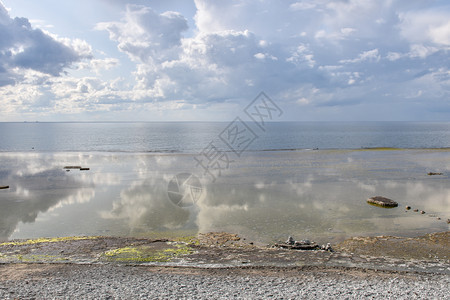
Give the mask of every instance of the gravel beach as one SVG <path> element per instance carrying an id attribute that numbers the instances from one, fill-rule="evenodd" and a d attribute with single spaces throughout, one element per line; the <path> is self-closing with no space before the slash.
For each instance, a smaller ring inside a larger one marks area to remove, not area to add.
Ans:
<path id="1" fill-rule="evenodd" d="M 448 299 L 450 282 L 448 275 L 408 273 L 364 270 L 347 268 L 232 268 L 212 269 L 190 268 L 168 268 L 141 266 L 103 265 L 41 264 L 6 264 L 0 266 L 0 298 L 5 299 L 222 299 L 226 298 L 249 299 L 273 298 L 280 299 L 320 299 L 333 298 L 340 299 L 383 298 L 406 299 Z"/>

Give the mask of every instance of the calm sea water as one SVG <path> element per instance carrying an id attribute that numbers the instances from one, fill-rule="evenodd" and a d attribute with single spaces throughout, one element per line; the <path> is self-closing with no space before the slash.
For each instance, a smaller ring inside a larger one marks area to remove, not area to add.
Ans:
<path id="1" fill-rule="evenodd" d="M 220 135 L 230 123 L 220 122 L 173 122 L 171 123 L 0 123 L 0 151 L 93 151 L 116 152 L 196 153 L 200 151 L 214 140 L 217 147 L 226 150 L 226 146 L 220 139 Z M 284 122 L 267 124 L 265 132 L 251 122 L 245 122 L 257 138 L 248 146 L 247 150 L 282 150 L 305 149 L 352 149 L 382 147 L 409 148 L 450 148 L 450 123 L 386 122 Z"/>
<path id="2" fill-rule="evenodd" d="M 406 123 L 402 122 L 334 123 L 269 123 L 263 131 L 254 124 L 247 122 L 247 134 L 236 139 L 234 145 L 243 145 L 252 151 L 241 153 L 225 152 L 231 161 L 216 157 L 224 168 L 209 175 L 198 161 L 199 153 L 212 144 L 227 151 L 226 137 L 235 137 L 228 123 L 0 123 L 0 186 L 10 186 L 0 190 L 0 240 L 49 236 L 90 235 L 149 236 L 218 231 L 234 232 L 250 240 L 264 242 L 284 240 L 290 235 L 298 239 L 308 239 L 323 242 L 338 242 L 349 236 L 385 234 L 411 236 L 450 229 L 446 221 L 450 216 L 450 123 Z M 386 196 L 399 202 L 399 208 L 387 209 L 371 206 L 366 203 L 367 198 L 376 195 Z M 187 207 L 174 204 L 173 196 L 178 193 L 187 199 L 196 199 Z M 200 181 L 180 184 L 184 174 L 192 174 Z M 404 210 L 405 204 L 427 212 L 422 214 Z M 377 147 L 409 148 L 401 150 L 360 149 Z M 89 170 L 65 169 L 64 166 L 80 166 Z M 428 176 L 427 172 L 440 172 L 440 176 Z M 211 152 L 203 151 L 205 159 Z"/>

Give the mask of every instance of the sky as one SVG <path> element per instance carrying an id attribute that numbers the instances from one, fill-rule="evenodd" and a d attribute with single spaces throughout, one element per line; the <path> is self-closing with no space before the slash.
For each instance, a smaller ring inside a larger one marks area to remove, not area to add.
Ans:
<path id="1" fill-rule="evenodd" d="M 281 121 L 450 121 L 450 2 L 446 0 L 330 0 L 236 0 L 224 1 L 202 0 L 64 0 L 0 0 L 0 121 L 229 121 L 240 115 L 248 104 L 263 90 L 283 111 Z"/>

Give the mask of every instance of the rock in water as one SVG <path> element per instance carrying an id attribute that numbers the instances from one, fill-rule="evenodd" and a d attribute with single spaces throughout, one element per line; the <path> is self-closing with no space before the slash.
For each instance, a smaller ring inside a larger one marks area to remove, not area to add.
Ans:
<path id="1" fill-rule="evenodd" d="M 443 175 L 443 173 L 437 172 L 429 172 L 426 174 L 430 176 L 437 175 Z"/>
<path id="2" fill-rule="evenodd" d="M 398 203 L 391 199 L 380 196 L 375 196 L 368 199 L 367 202 L 372 205 L 388 208 L 397 207 L 398 205 Z"/>

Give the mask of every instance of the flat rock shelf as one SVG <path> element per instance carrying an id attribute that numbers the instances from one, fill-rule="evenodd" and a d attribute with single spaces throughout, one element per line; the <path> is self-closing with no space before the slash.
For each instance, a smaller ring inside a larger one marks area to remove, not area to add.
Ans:
<path id="1" fill-rule="evenodd" d="M 381 207 L 390 208 L 397 207 L 398 205 L 399 204 L 395 201 L 391 199 L 385 197 L 379 196 L 376 196 L 369 198 L 367 201 L 369 204 Z"/>

